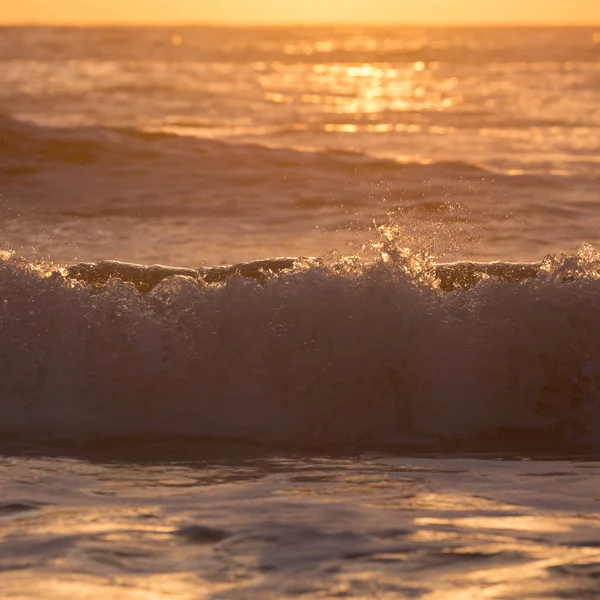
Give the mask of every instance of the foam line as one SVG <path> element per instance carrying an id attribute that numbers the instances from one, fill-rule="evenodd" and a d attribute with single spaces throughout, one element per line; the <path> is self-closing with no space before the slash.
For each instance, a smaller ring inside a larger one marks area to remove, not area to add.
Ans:
<path id="1" fill-rule="evenodd" d="M 211 284 L 221 282 L 233 275 L 239 275 L 243 277 L 264 282 L 270 275 L 293 269 L 296 264 L 308 261 L 315 264 L 323 262 L 317 258 L 285 258 L 272 258 L 210 268 L 196 269 L 158 265 L 147 266 L 108 260 L 91 263 L 80 263 L 66 267 L 64 273 L 68 278 L 92 285 L 103 285 L 113 278 L 132 283 L 142 292 L 149 292 L 162 281 L 173 276 L 184 276 Z M 491 262 L 487 263 L 462 261 L 460 262 L 438 264 L 434 266 L 436 277 L 442 290 L 469 289 L 485 277 L 516 283 L 537 277 L 542 266 L 541 262 L 520 263 L 510 262 Z"/>

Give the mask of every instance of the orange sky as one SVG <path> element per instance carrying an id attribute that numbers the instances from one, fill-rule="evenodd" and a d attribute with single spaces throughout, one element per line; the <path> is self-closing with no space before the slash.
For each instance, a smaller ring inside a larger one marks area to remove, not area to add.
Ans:
<path id="1" fill-rule="evenodd" d="M 559 23 L 600 24 L 600 0 L 7 0 L 1 0 L 0 5 L 0 23 L 77 23 L 120 22 L 139 23 L 212 22 L 221 23 L 339 22 L 454 23 Z"/>

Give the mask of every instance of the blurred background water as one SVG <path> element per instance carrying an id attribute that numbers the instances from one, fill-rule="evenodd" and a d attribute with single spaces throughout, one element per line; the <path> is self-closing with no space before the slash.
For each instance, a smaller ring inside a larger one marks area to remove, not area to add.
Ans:
<path id="1" fill-rule="evenodd" d="M 574 252 L 582 242 L 597 243 L 598 175 L 600 132 L 600 31 L 593 28 L 416 28 L 346 26 L 243 28 L 204 27 L 102 28 L 0 28 L 0 150 L 5 244 L 26 254 L 34 251 L 57 260 L 113 258 L 192 265 L 287 254 L 322 254 L 334 248 L 343 252 L 368 237 L 374 223 L 398 222 L 406 229 L 407 245 L 421 246 L 444 258 L 537 259 L 548 252 Z"/>

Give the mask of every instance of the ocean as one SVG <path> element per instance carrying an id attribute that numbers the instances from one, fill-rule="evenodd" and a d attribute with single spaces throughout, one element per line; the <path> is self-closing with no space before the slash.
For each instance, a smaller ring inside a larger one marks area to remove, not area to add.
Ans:
<path id="1" fill-rule="evenodd" d="M 600 597 L 600 28 L 220 27 L 0 28 L 0 594 L 7 599 L 142 599 L 418 598 L 428 600 Z"/>

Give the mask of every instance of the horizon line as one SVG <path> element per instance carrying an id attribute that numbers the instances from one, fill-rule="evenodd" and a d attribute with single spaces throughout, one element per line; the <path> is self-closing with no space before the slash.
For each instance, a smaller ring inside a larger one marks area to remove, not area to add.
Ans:
<path id="1" fill-rule="evenodd" d="M 579 22 L 561 23 L 554 21 L 545 22 L 537 21 L 500 22 L 496 21 L 466 22 L 408 22 L 404 21 L 392 22 L 377 21 L 373 22 L 321 22 L 299 21 L 261 22 L 174 21 L 170 22 L 144 21 L 5 21 L 0 21 L 0 27 L 61 27 L 82 28 L 105 27 L 147 27 L 152 28 L 175 27 L 182 28 L 189 27 L 239 28 L 318 27 L 364 27 L 387 28 L 393 27 L 414 28 L 519 28 L 595 28 L 600 27 L 600 22 L 589 23 Z"/>

